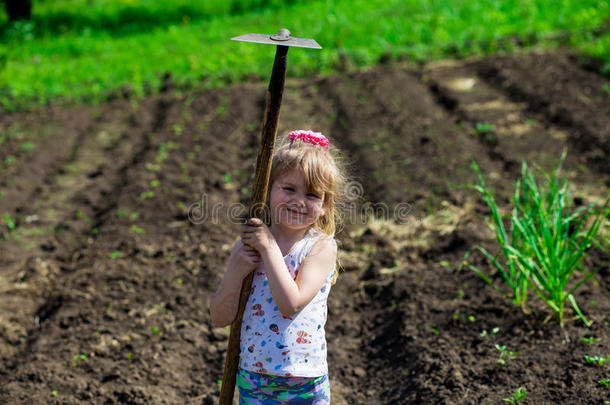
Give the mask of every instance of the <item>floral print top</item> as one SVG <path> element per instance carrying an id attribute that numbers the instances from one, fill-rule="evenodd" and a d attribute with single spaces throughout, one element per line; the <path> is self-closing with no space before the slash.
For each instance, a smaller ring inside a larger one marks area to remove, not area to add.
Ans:
<path id="1" fill-rule="evenodd" d="M 252 287 L 242 322 L 240 341 L 240 368 L 252 372 L 280 376 L 319 377 L 328 373 L 326 354 L 325 324 L 327 317 L 327 298 L 331 287 L 333 275 L 337 268 L 334 268 L 314 298 L 300 311 L 290 317 L 284 317 L 273 300 L 263 263 L 254 272 Z M 320 236 L 326 235 L 311 228 L 305 236 L 293 246 L 291 250 L 284 258 L 287 268 L 293 278 L 296 279 L 300 265 Z"/>

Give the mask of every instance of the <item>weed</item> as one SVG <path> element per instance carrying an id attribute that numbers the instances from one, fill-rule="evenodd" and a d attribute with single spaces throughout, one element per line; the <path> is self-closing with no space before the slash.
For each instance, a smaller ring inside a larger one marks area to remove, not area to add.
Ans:
<path id="1" fill-rule="evenodd" d="M 439 336 L 440 335 L 440 331 L 439 331 L 438 327 L 432 324 L 430 324 L 428 325 L 430 330 L 435 336 Z"/>
<path id="2" fill-rule="evenodd" d="M 607 387 L 610 387 L 610 378 L 606 379 L 603 379 L 598 381 L 598 383 Z"/>
<path id="3" fill-rule="evenodd" d="M 508 402 L 512 404 L 516 404 L 518 403 L 528 395 L 528 393 L 526 393 L 522 387 L 518 387 L 511 395 L 511 397 L 507 398 L 503 398 L 503 401 Z"/>
<path id="4" fill-rule="evenodd" d="M 122 256 L 123 253 L 120 251 L 117 250 L 112 252 L 109 255 L 110 258 L 114 260 L 121 256 Z"/>
<path id="5" fill-rule="evenodd" d="M 54 389 L 55 390 L 52 390 L 51 394 L 53 397 L 57 397 L 58 395 L 58 391 Z"/>
<path id="6" fill-rule="evenodd" d="M 232 181 L 232 177 L 231 173 L 225 173 L 222 177 L 223 182 L 226 184 L 230 184 Z"/>
<path id="7" fill-rule="evenodd" d="M 160 329 L 158 327 L 152 326 L 151 325 L 150 330 L 155 336 L 160 336 Z"/>
<path id="8" fill-rule="evenodd" d="M 151 187 L 155 188 L 160 186 L 160 181 L 156 179 L 152 179 L 154 180 L 151 180 L 149 184 L 150 184 Z"/>
<path id="9" fill-rule="evenodd" d="M 490 332 L 486 332 L 488 331 L 484 329 L 480 334 L 480 337 L 485 337 L 489 335 L 494 335 L 498 333 L 500 329 L 499 327 L 494 327 Z"/>
<path id="10" fill-rule="evenodd" d="M 132 361 L 132 356 L 133 358 L 132 352 L 127 352 L 126 357 L 129 363 L 130 362 Z"/>

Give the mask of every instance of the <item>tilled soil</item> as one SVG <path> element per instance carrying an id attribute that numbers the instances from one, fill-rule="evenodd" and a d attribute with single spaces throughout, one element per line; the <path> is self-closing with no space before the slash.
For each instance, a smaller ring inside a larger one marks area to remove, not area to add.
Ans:
<path id="1" fill-rule="evenodd" d="M 594 247 L 583 265 L 590 270 L 603 266 L 595 278 L 577 291 L 576 298 L 593 325 L 589 329 L 576 319 L 561 329 L 538 300 L 531 296 L 528 316 L 461 264 L 464 254 L 478 244 L 493 250 L 493 233 L 485 225 L 486 208 L 475 191 L 464 186 L 476 182 L 470 165 L 474 158 L 483 169 L 501 204 L 506 207 L 524 158 L 547 169 L 555 167 L 564 148 L 569 151 L 563 170 L 570 180 L 576 206 L 607 196 L 610 116 L 609 82 L 603 76 L 582 68 L 569 53 L 533 54 L 441 62 L 417 68 L 401 65 L 381 65 L 369 71 L 286 83 L 279 134 L 297 128 L 321 130 L 341 148 L 352 177 L 343 214 L 346 221 L 338 235 L 343 271 L 330 296 L 327 335 L 334 404 L 499 404 L 521 386 L 528 394 L 521 404 L 604 404 L 610 392 L 599 380 L 610 378 L 610 361 L 604 365 L 587 364 L 583 355 L 610 357 L 608 253 Z M 0 213 L 4 219 L 0 226 L 0 403 L 36 403 L 216 403 L 228 336 L 228 330 L 211 326 L 207 305 L 220 279 L 248 199 L 264 105 L 265 83 L 244 83 L 225 89 L 174 95 L 169 79 L 165 93 L 143 100 L 118 100 L 95 107 L 47 108 L 0 117 Z M 492 268 L 482 255 L 472 253 L 470 262 L 490 272 Z M 516 354 L 510 359 L 498 351 L 497 344 Z M 365 220 L 363 214 L 373 212 L 376 218 Z"/>

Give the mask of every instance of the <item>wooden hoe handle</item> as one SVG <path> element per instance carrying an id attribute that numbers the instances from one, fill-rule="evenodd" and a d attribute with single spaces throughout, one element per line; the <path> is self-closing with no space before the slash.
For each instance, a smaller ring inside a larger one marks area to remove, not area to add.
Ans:
<path id="1" fill-rule="evenodd" d="M 285 80 L 288 46 L 277 46 L 272 73 L 266 96 L 266 107 L 261 138 L 261 144 L 257 159 L 253 189 L 251 197 L 250 216 L 263 219 L 271 166 L 272 158 L 277 132 Z M 235 386 L 237 369 L 239 361 L 241 325 L 246 303 L 249 297 L 254 273 L 250 273 L 243 281 L 240 296 L 239 307 L 236 317 L 231 326 L 219 402 L 220 405 L 232 405 Z"/>

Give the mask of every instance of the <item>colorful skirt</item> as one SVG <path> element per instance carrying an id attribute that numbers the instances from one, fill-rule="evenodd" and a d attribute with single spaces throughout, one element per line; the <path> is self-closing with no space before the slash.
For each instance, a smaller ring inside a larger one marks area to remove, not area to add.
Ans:
<path id="1" fill-rule="evenodd" d="M 249 372 L 240 368 L 237 372 L 237 379 L 236 381 L 239 392 L 239 405 L 277 405 L 281 404 L 300 405 L 326 405 L 330 404 L 330 383 L 327 375 L 319 377 L 284 377 L 267 375 Z"/>

